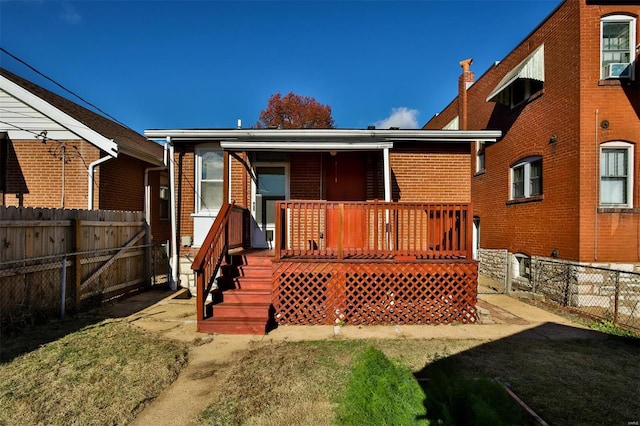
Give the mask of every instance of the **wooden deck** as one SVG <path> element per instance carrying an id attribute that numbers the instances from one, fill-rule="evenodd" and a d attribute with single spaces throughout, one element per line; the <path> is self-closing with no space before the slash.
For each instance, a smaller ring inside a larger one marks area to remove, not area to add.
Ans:
<path id="1" fill-rule="evenodd" d="M 470 258 L 471 208 L 465 205 L 440 205 L 375 203 L 374 207 L 362 207 L 362 203 L 316 203 L 284 202 L 278 204 L 279 218 L 275 250 L 246 250 L 239 248 L 238 239 L 243 232 L 227 230 L 231 223 L 231 210 L 226 210 L 227 219 L 216 219 L 218 229 L 207 250 L 219 259 L 205 262 L 211 254 L 196 257 L 204 265 L 219 265 L 209 270 L 222 272 L 220 277 L 203 273 L 204 269 L 193 263 L 198 279 L 198 304 L 202 303 L 198 317 L 198 330 L 204 332 L 262 334 L 277 324 L 442 324 L 454 322 L 472 323 L 476 321 L 477 284 L 478 271 L 477 262 Z M 357 241 L 343 236 L 345 221 L 365 227 L 349 229 L 362 234 Z M 219 285 L 211 302 L 205 302 L 214 281 Z M 245 223 L 236 217 L 235 225 Z M 345 209 L 359 212 L 345 214 Z M 339 232 L 332 234 L 334 225 Z"/>

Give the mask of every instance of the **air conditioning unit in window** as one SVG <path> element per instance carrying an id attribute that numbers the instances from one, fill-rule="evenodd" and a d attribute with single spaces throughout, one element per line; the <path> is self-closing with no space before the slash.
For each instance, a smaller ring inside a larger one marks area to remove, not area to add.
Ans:
<path id="1" fill-rule="evenodd" d="M 631 67 L 629 63 L 610 63 L 605 66 L 605 74 L 604 78 L 610 79 L 617 78 L 631 78 Z"/>

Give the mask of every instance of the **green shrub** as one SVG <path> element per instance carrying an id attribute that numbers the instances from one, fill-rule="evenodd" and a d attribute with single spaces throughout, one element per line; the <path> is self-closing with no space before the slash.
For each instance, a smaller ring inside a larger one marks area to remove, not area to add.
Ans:
<path id="1" fill-rule="evenodd" d="M 424 394 L 420 386 L 408 368 L 390 361 L 381 351 L 372 347 L 367 347 L 355 360 L 349 379 L 346 394 L 337 409 L 337 422 L 341 425 L 428 425 L 424 404 Z"/>

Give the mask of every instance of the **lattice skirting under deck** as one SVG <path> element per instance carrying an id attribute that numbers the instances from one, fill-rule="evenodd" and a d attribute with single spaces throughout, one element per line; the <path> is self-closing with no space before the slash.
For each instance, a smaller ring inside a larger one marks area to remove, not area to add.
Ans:
<path id="1" fill-rule="evenodd" d="M 273 300 L 276 321 L 281 324 L 443 324 L 455 322 L 470 323 L 477 321 L 476 310 L 478 267 L 475 261 L 460 261 L 408 263 L 304 262 L 283 261 L 274 263 L 273 279 L 274 283 Z"/>

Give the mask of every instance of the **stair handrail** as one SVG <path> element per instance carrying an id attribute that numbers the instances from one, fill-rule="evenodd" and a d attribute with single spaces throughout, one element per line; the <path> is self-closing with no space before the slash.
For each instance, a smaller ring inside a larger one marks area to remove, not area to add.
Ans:
<path id="1" fill-rule="evenodd" d="M 204 320 L 205 311 L 204 304 L 207 296 L 210 292 L 223 259 L 228 252 L 229 248 L 229 222 L 236 203 L 225 202 L 220 209 L 214 221 L 191 266 L 196 275 L 196 280 L 197 320 L 200 321 Z"/>

